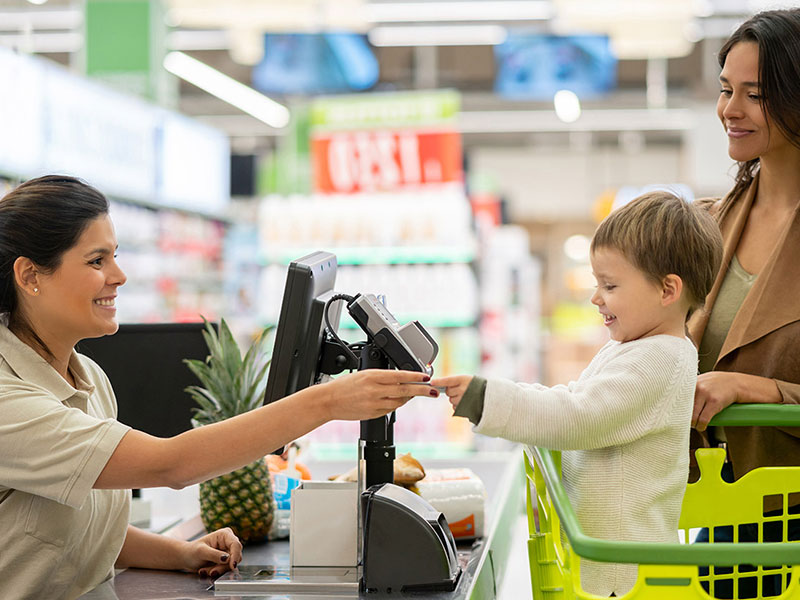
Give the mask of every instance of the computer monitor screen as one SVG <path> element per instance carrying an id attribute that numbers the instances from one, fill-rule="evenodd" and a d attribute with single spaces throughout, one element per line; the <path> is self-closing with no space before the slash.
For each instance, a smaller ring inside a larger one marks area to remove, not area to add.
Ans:
<path id="1" fill-rule="evenodd" d="M 607 36 L 590 34 L 561 36 L 521 33 L 509 34 L 505 42 L 494 47 L 497 66 L 495 90 L 500 96 L 517 99 L 544 100 L 552 101 L 556 92 L 563 90 L 571 90 L 581 98 L 595 97 L 613 90 L 616 85 L 616 75 L 617 61 Z"/>
<path id="2" fill-rule="evenodd" d="M 318 382 L 320 378 L 319 363 L 325 328 L 323 315 L 326 302 L 333 296 L 337 265 L 336 256 L 330 253 L 318 251 L 293 261 L 289 266 L 275 338 L 265 395 L 264 404 L 271 403 Z M 340 302 L 336 302 L 330 306 L 329 317 L 331 327 L 337 328 L 341 310 Z"/>
<path id="3" fill-rule="evenodd" d="M 91 358 L 105 371 L 113 387 L 118 405 L 118 420 L 134 428 L 159 437 L 170 437 L 192 428 L 190 420 L 197 403 L 183 390 L 190 385 L 200 385 L 199 381 L 182 360 L 187 358 L 204 360 L 209 352 L 202 334 L 204 323 L 153 323 L 149 324 L 122 324 L 114 335 L 82 340 L 77 346 L 77 351 Z"/>
<path id="4" fill-rule="evenodd" d="M 378 61 L 365 35 L 348 32 L 326 32 L 322 33 L 268 33 L 264 35 L 263 60 L 252 68 L 252 84 L 258 90 L 265 93 L 290 94 L 326 94 L 366 90 L 374 86 L 378 81 L 380 73 Z"/>

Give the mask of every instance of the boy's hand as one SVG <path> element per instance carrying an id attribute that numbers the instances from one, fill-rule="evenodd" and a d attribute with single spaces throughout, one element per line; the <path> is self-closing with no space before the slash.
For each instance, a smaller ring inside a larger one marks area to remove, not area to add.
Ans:
<path id="1" fill-rule="evenodd" d="M 445 393 L 448 397 L 450 402 L 454 409 L 457 407 L 463 395 L 473 378 L 471 375 L 458 375 L 452 376 L 437 378 L 430 381 L 430 385 L 436 387 L 446 387 Z"/>

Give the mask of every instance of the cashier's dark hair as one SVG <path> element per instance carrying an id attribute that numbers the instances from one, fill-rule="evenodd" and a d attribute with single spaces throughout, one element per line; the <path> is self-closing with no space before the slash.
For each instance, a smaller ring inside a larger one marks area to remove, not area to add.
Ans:
<path id="1" fill-rule="evenodd" d="M 800 148 L 800 8 L 762 11 L 740 25 L 723 45 L 718 54 L 719 65 L 722 69 L 731 50 L 739 42 L 751 42 L 757 44 L 759 55 L 758 75 L 759 79 L 759 100 L 763 112 L 793 145 Z M 735 184 L 728 198 L 735 199 L 749 186 L 759 168 L 759 157 L 739 164 Z"/>
<path id="2" fill-rule="evenodd" d="M 33 329 L 27 316 L 21 308 L 14 272 L 14 264 L 18 257 L 28 257 L 42 273 L 50 274 L 60 266 L 64 253 L 74 246 L 92 220 L 109 212 L 109 203 L 102 193 L 79 179 L 67 176 L 49 175 L 24 182 L 0 200 L 0 313 L 6 318 L 9 329 L 30 339 L 52 358 L 52 354 Z"/>

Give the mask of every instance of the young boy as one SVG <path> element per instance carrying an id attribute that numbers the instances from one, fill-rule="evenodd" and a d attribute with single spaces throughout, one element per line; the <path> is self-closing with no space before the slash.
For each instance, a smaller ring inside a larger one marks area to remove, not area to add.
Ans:
<path id="1" fill-rule="evenodd" d="M 597 306 L 612 339 L 598 353 L 576 381 L 552 387 L 468 376 L 443 377 L 430 381 L 433 386 L 445 386 L 456 416 L 469 417 L 478 433 L 562 451 L 562 480 L 584 531 L 594 538 L 629 541 L 676 542 L 679 514 L 688 474 L 690 426 L 698 364 L 697 350 L 685 334 L 685 323 L 692 310 L 701 307 L 714 281 L 722 255 L 722 239 L 715 221 L 702 209 L 663 191 L 642 196 L 610 214 L 599 226 L 591 243 L 591 264 L 598 285 L 590 301 Z M 581 560 L 581 579 L 584 590 L 603 596 L 623 595 L 636 583 L 637 566 Z"/>

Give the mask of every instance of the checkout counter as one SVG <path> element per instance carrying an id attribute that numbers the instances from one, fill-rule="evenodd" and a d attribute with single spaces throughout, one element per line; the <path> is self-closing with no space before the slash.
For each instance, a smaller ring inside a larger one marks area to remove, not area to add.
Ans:
<path id="1" fill-rule="evenodd" d="M 494 600 L 500 585 L 511 547 L 512 531 L 522 510 L 524 478 L 522 450 L 518 448 L 507 452 L 477 455 L 458 459 L 424 459 L 424 466 L 430 469 L 468 467 L 484 482 L 488 495 L 485 536 L 479 540 L 457 543 L 458 560 L 462 571 L 454 591 L 423 591 L 383 593 L 344 592 L 335 590 L 310 593 L 272 593 L 254 592 L 250 596 L 241 591 L 232 593 L 214 592 L 214 580 L 193 574 L 169 571 L 130 569 L 119 572 L 113 580 L 104 583 L 81 597 L 81 600 L 196 600 L 207 599 L 248 600 L 340 600 L 348 598 L 359 598 L 363 600 L 383 600 L 405 598 L 440 600 Z M 289 540 L 280 540 L 257 544 L 250 544 L 245 547 L 242 566 L 269 566 L 279 569 L 289 569 Z M 322 479 L 345 470 L 351 465 L 336 461 L 321 461 L 308 463 L 315 477 Z"/>

